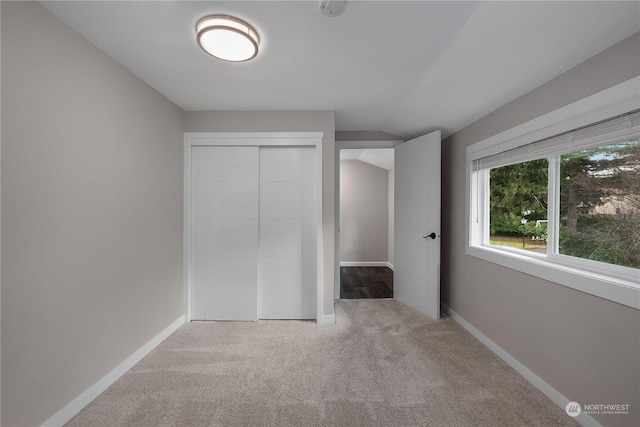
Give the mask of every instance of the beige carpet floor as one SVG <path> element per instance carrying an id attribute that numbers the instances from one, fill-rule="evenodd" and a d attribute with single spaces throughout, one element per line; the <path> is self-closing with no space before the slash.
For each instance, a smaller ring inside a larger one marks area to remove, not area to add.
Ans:
<path id="1" fill-rule="evenodd" d="M 337 303 L 337 326 L 318 326 L 315 322 L 295 321 L 261 321 L 256 323 L 194 322 L 184 325 L 69 422 L 68 426 L 434 426 L 576 426 L 576 422 L 494 354 L 449 318 L 434 321 L 392 299 L 342 300 Z"/>

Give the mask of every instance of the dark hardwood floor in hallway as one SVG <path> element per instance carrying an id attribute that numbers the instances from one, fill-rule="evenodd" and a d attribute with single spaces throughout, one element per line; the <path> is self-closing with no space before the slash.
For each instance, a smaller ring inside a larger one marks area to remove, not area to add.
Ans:
<path id="1" fill-rule="evenodd" d="M 340 267 L 340 278 L 341 284 L 340 295 L 340 299 L 386 298 L 393 298 L 393 271 L 387 267 Z"/>

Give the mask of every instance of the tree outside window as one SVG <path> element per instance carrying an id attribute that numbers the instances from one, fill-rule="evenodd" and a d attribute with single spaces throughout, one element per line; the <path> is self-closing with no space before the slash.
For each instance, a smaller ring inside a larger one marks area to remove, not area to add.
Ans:
<path id="1" fill-rule="evenodd" d="M 561 156 L 560 197 L 560 222 L 559 253 L 576 257 L 636 268 L 640 268 L 640 139 L 577 152 Z"/>
<path id="2" fill-rule="evenodd" d="M 530 250 L 541 251 L 546 250 L 547 226 L 548 162 L 547 158 L 490 169 L 490 243 L 495 245 L 519 247 Z"/>
<path id="3" fill-rule="evenodd" d="M 558 254 L 629 267 L 640 268 L 640 139 L 580 151 L 560 156 L 560 189 Z M 549 159 L 539 159 L 491 169 L 489 191 L 490 245 L 511 246 L 534 251 L 547 252 L 548 187 Z"/>

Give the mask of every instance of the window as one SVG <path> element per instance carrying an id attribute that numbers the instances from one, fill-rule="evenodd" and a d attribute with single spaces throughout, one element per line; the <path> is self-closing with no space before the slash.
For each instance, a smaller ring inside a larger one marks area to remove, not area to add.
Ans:
<path id="1" fill-rule="evenodd" d="M 530 130 L 509 140 L 499 135 L 468 147 L 469 201 L 469 237 L 467 253 L 527 273 L 640 309 L 640 110 L 635 110 L 579 127 L 567 128 L 580 120 L 567 120 L 544 131 L 564 127 L 563 132 L 554 136 L 533 139 L 537 133 Z"/>
<path id="2" fill-rule="evenodd" d="M 560 201 L 559 208 L 560 216 L 558 253 L 570 256 L 640 269 L 640 139 L 637 139 L 567 154 L 560 156 Z"/>
<path id="3" fill-rule="evenodd" d="M 491 167 L 479 170 L 478 174 L 488 175 L 488 208 L 489 214 L 488 245 L 513 247 L 536 253 L 559 254 L 626 267 L 640 269 L 640 138 L 612 144 L 503 166 Z M 556 240 L 548 246 L 549 185 L 555 186 L 554 190 L 559 196 L 552 223 L 558 225 L 553 234 Z M 550 166 L 554 168 L 553 175 L 559 175 L 557 182 L 549 184 Z M 627 115 L 625 120 L 635 115 Z M 594 264 L 594 268 L 604 268 Z"/>
<path id="4" fill-rule="evenodd" d="M 489 169 L 489 245 L 514 247 L 537 252 L 547 252 L 548 172 L 549 161 L 545 159 L 540 159 Z"/>

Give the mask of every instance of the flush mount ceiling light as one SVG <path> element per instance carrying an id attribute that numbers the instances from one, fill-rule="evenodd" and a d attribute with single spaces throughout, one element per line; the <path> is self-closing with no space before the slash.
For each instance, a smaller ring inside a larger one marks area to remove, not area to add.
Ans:
<path id="1" fill-rule="evenodd" d="M 323 14 L 329 17 L 336 17 L 340 15 L 345 11 L 346 5 L 346 0 L 322 0 L 320 4 L 320 9 Z"/>
<path id="2" fill-rule="evenodd" d="M 258 54 L 259 38 L 257 32 L 247 23 L 237 18 L 224 15 L 211 15 L 203 18 L 196 24 L 196 29 L 197 41 L 200 47 L 211 56 L 224 60 L 234 62 L 240 62 L 250 60 Z"/>

